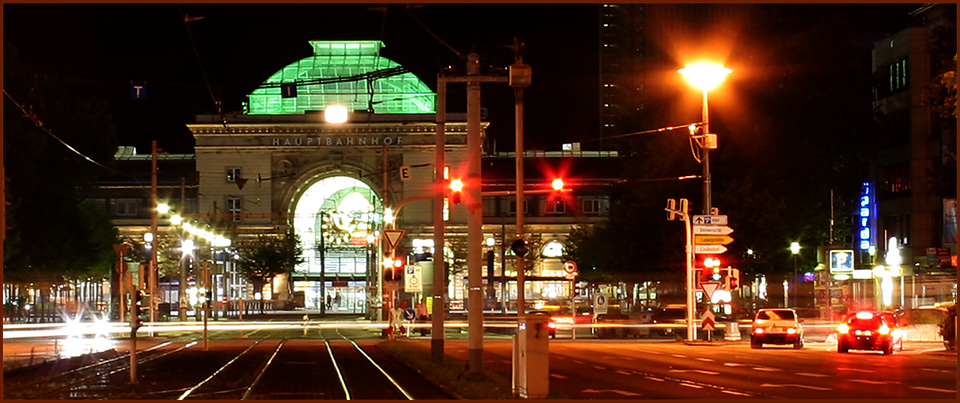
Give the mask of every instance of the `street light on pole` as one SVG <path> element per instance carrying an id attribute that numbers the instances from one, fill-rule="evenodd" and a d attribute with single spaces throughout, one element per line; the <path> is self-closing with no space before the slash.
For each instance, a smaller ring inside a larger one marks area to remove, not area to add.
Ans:
<path id="1" fill-rule="evenodd" d="M 793 281 L 794 285 L 793 298 L 793 306 L 796 307 L 797 305 L 797 295 L 798 289 L 797 285 L 798 281 L 797 262 L 797 257 L 799 253 L 801 248 L 799 242 L 792 242 L 790 248 L 793 255 L 794 261 L 794 266 Z"/>
<path id="2" fill-rule="evenodd" d="M 712 214 L 711 189 L 711 179 L 709 167 L 709 150 L 717 148 L 716 135 L 710 133 L 709 128 L 708 97 L 708 92 L 719 85 L 732 70 L 715 63 L 703 62 L 698 62 L 689 65 L 678 71 L 691 86 L 701 90 L 703 98 L 702 103 L 702 134 L 693 137 L 697 140 L 702 153 L 701 161 L 703 168 L 703 176 L 704 198 L 703 214 L 708 215 Z"/>

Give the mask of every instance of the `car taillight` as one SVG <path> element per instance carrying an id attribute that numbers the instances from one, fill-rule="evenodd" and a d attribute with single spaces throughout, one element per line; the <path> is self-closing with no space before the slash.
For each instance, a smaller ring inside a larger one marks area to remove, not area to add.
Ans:
<path id="1" fill-rule="evenodd" d="M 762 334 L 764 333 L 764 329 L 760 327 L 756 328 L 754 328 L 754 333 L 758 334 Z"/>
<path id="2" fill-rule="evenodd" d="M 886 325 L 881 325 L 878 330 L 879 333 L 883 335 L 886 335 L 890 333 L 890 330 L 888 326 Z"/>
<path id="3" fill-rule="evenodd" d="M 557 327 L 556 323 L 552 322 L 548 322 L 548 327 L 552 329 L 555 329 Z"/>
<path id="4" fill-rule="evenodd" d="M 794 334 L 798 331 L 794 328 L 787 328 L 787 333 L 790 334 Z"/>
<path id="5" fill-rule="evenodd" d="M 840 324 L 837 328 L 837 332 L 843 334 L 845 334 L 849 332 L 849 327 L 847 324 L 843 323 L 844 324 Z"/>

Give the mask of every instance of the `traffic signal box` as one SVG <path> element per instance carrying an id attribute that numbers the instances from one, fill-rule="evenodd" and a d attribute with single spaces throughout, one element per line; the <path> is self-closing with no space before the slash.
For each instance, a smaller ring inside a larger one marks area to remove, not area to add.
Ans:
<path id="1" fill-rule="evenodd" d="M 384 262 L 383 277 L 384 281 L 391 281 L 402 282 L 404 273 L 403 268 L 405 264 L 403 258 L 386 258 Z"/>
<path id="2" fill-rule="evenodd" d="M 131 317 L 132 327 L 137 328 L 141 327 L 142 325 L 140 318 L 141 315 L 145 314 L 145 307 L 144 294 L 143 290 L 136 290 L 132 293 L 133 301 L 132 303 L 133 307 L 133 317 Z"/>
<path id="3" fill-rule="evenodd" d="M 706 256 L 702 262 L 702 268 L 697 268 L 697 277 L 700 283 L 707 282 L 718 282 L 722 284 L 724 289 L 731 291 L 740 287 L 740 269 L 729 267 L 723 268 L 719 267 L 722 263 L 720 259 L 714 256 Z"/>
<path id="4" fill-rule="evenodd" d="M 740 273 L 739 269 L 733 268 L 727 268 L 728 272 L 726 277 L 727 283 L 727 290 L 733 290 L 739 288 L 740 282 Z"/>
<path id="5" fill-rule="evenodd" d="M 453 204 L 459 204 L 461 200 L 461 196 L 464 184 L 460 178 L 450 180 L 449 184 L 450 192 L 450 202 Z"/>

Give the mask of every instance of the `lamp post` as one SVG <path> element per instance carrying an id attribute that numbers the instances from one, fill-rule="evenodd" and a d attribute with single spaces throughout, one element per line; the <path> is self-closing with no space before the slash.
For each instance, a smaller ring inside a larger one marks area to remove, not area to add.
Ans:
<path id="1" fill-rule="evenodd" d="M 703 62 L 697 62 L 689 65 L 678 71 L 690 85 L 702 91 L 702 133 L 698 136 L 694 136 L 697 140 L 702 153 L 701 161 L 703 169 L 703 187 L 704 199 L 703 214 L 708 215 L 712 214 L 711 187 L 711 179 L 709 165 L 709 150 L 717 148 L 716 135 L 709 133 L 708 92 L 720 84 L 732 70 L 715 63 Z"/>
<path id="2" fill-rule="evenodd" d="M 792 242 L 790 247 L 794 260 L 794 266 L 793 281 L 794 285 L 793 298 L 793 306 L 796 307 L 797 305 L 798 280 L 797 263 L 797 257 L 799 253 L 801 248 L 799 242 Z"/>

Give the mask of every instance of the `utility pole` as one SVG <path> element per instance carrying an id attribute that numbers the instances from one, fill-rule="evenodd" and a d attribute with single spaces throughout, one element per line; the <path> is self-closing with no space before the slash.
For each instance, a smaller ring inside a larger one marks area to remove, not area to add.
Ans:
<path id="1" fill-rule="evenodd" d="M 445 164 L 446 82 L 442 77 L 438 75 L 438 86 L 436 112 L 435 181 L 435 193 L 433 210 L 434 232 L 434 253 L 433 257 L 434 273 L 432 288 L 433 299 L 432 306 L 431 355 L 434 362 L 442 362 L 444 354 L 444 330 L 445 308 L 444 294 L 446 279 L 444 255 L 445 232 L 445 225 L 443 219 L 445 180 L 444 176 Z"/>
<path id="2" fill-rule="evenodd" d="M 480 84 L 484 82 L 508 82 L 507 77 L 480 75 L 479 55 L 474 50 L 467 57 L 467 76 L 438 76 L 437 138 L 437 176 L 441 178 L 444 167 L 443 152 L 441 148 L 445 146 L 445 139 L 442 133 L 445 128 L 445 85 L 450 82 L 462 82 L 467 84 L 467 188 L 464 196 L 469 211 L 468 220 L 468 355 L 469 375 L 482 375 L 483 298 L 482 281 L 482 230 L 481 155 Z M 434 294 L 436 299 L 442 302 L 442 288 L 445 283 L 443 257 L 442 195 L 438 195 L 435 201 L 435 224 L 435 273 Z M 433 359 L 442 359 L 442 319 L 435 316 L 439 308 L 442 313 L 443 306 L 434 301 L 434 314 L 432 345 Z M 436 180 L 442 185 L 437 192 L 444 188 L 440 178 Z"/>
<path id="3" fill-rule="evenodd" d="M 149 322 L 156 322 L 156 311 L 158 307 L 157 301 L 158 297 L 157 292 L 157 242 L 159 237 L 158 230 L 158 214 L 157 210 L 158 206 L 157 195 L 157 147 L 156 140 L 151 141 L 152 153 L 151 182 L 151 196 L 152 200 L 151 219 L 151 231 L 153 235 L 151 242 L 150 263 L 148 269 L 148 278 L 149 302 L 150 306 L 149 311 Z"/>
<path id="4" fill-rule="evenodd" d="M 510 76 L 509 85 L 514 88 L 515 100 L 515 130 L 516 134 L 515 153 L 516 177 L 515 181 L 516 197 L 516 215 L 517 237 L 520 241 L 524 239 L 524 219 L 525 209 L 524 186 L 523 99 L 524 88 L 530 84 L 531 74 L 529 66 L 522 64 L 522 45 L 515 39 L 514 43 L 515 63 L 510 66 Z M 517 310 L 518 319 L 525 314 L 525 262 L 523 254 L 518 254 L 516 258 L 517 282 L 518 295 L 517 300 L 518 305 Z"/>
<path id="5" fill-rule="evenodd" d="M 469 374 L 482 374 L 483 306 L 483 298 L 481 285 L 482 257 L 482 221 L 481 166 L 480 99 L 480 81 L 470 80 L 467 84 L 467 179 L 468 184 L 465 195 L 468 212 L 468 329 L 468 359 Z M 480 60 L 476 51 L 471 51 L 467 56 L 467 78 L 480 75 Z"/>
<path id="6" fill-rule="evenodd" d="M 187 319 L 187 305 L 189 300 L 186 295 L 186 290 L 187 276 L 186 272 L 187 268 L 186 263 L 185 254 L 182 250 L 179 266 L 179 274 L 178 295 L 179 299 L 178 308 L 178 317 L 181 322 L 185 322 Z M 185 208 L 185 178 L 181 177 L 181 187 L 180 204 L 182 213 L 186 213 Z"/>

